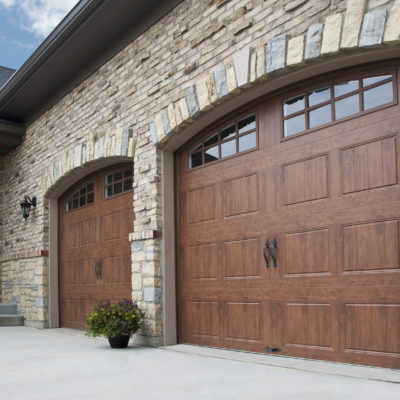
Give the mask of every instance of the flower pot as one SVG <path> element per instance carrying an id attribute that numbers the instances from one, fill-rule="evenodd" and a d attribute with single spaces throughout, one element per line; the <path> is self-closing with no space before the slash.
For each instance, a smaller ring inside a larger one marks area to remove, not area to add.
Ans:
<path id="1" fill-rule="evenodd" d="M 129 342 L 130 336 L 131 335 L 119 335 L 112 337 L 108 337 L 109 345 L 110 343 L 111 348 L 127 348 Z"/>

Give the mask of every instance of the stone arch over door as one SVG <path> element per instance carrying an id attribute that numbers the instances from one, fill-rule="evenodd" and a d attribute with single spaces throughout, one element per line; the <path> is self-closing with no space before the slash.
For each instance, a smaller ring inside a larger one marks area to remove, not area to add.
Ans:
<path id="1" fill-rule="evenodd" d="M 63 153 L 50 162 L 40 179 L 41 187 L 44 198 L 44 206 L 48 208 L 48 214 L 49 240 L 48 244 L 49 254 L 48 278 L 49 296 L 49 328 L 59 327 L 59 289 L 58 284 L 59 280 L 58 273 L 59 220 L 58 199 L 64 192 L 73 186 L 86 176 L 105 168 L 124 163 L 132 163 L 136 146 L 136 138 L 132 128 L 122 128 L 93 134 L 91 138 L 85 142 L 78 144 L 73 148 L 65 149 Z"/>

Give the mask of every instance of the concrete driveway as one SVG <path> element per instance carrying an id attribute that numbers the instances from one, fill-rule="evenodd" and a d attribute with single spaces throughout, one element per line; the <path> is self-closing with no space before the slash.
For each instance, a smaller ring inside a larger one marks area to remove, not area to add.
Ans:
<path id="1" fill-rule="evenodd" d="M 400 383 L 400 371 L 356 367 L 355 375 L 365 370 L 365 377 L 372 373 L 378 380 L 341 376 L 336 374 L 307 371 L 294 369 L 290 359 L 286 359 L 287 367 L 264 365 L 265 356 L 180 345 L 157 349 L 131 346 L 125 350 L 111 350 L 105 340 L 88 338 L 79 333 L 65 329 L 41 330 L 24 327 L 0 327 L 0 400 L 34 400 L 93 399 L 98 400 L 163 399 L 198 399 L 283 400 L 290 399 L 303 400 L 324 399 L 400 400 Z M 332 363 L 319 363 L 310 368 L 326 364 L 329 369 Z M 338 371 L 348 368 L 339 364 Z"/>

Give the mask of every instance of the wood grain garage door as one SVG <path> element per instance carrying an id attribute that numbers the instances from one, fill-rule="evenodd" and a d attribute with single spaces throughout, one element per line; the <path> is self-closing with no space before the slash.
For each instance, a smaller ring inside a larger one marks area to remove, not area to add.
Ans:
<path id="1" fill-rule="evenodd" d="M 276 354 L 396 368 L 400 368 L 400 290 L 399 235 L 400 205 L 399 172 L 400 108 L 398 104 L 398 69 L 386 67 L 342 74 L 267 101 L 212 129 L 177 153 L 179 196 L 179 326 L 180 342 Z"/>
<path id="2" fill-rule="evenodd" d="M 125 298 L 131 298 L 131 251 L 128 236 L 133 230 L 133 222 L 132 165 L 115 168 L 101 172 L 82 181 L 75 187 L 60 198 L 59 204 L 60 216 L 60 304 L 61 326 L 78 329 L 84 329 L 85 315 L 91 311 L 96 302 L 107 299 L 114 300 Z"/>

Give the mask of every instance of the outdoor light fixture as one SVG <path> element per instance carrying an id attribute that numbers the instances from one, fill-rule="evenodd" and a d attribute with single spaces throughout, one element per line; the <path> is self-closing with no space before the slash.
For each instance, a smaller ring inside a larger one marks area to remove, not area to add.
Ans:
<path id="1" fill-rule="evenodd" d="M 20 203 L 21 208 L 22 210 L 22 214 L 25 219 L 26 220 L 29 216 L 29 214 L 31 206 L 36 207 L 36 197 L 32 197 L 32 199 L 28 196 L 24 196 L 24 201 Z"/>

